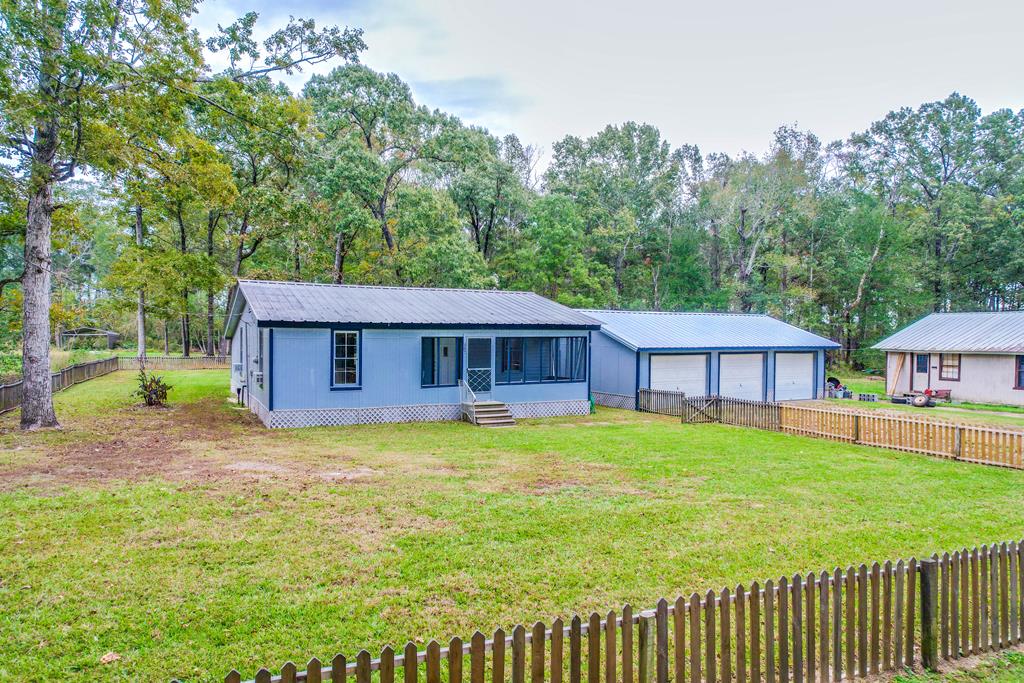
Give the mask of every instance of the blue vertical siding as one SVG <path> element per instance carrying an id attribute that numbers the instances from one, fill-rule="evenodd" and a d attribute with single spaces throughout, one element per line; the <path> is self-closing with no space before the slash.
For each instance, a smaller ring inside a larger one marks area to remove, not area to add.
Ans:
<path id="1" fill-rule="evenodd" d="M 633 396 L 636 389 L 636 356 L 634 352 L 601 332 L 597 332 L 592 335 L 592 391 Z"/>
<path id="2" fill-rule="evenodd" d="M 421 341 L 422 337 L 569 336 L 586 336 L 586 332 L 577 330 L 511 330 L 365 328 L 361 331 L 360 356 L 360 388 L 346 391 L 331 391 L 331 330 L 327 328 L 306 328 L 274 327 L 273 369 L 275 410 L 311 408 L 323 409 L 435 404 L 454 404 L 459 402 L 459 387 L 421 387 Z M 494 385 L 490 397 L 495 400 L 511 403 L 564 400 L 585 400 L 589 398 L 587 380 L 575 382 Z M 462 365 L 464 370 L 468 344 L 464 343 Z"/>

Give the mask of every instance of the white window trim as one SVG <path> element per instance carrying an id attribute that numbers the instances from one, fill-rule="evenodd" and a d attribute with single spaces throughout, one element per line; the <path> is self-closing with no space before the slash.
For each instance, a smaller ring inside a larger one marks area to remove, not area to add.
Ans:
<path id="1" fill-rule="evenodd" d="M 361 387 L 361 365 L 360 361 L 361 345 L 361 334 L 359 330 L 332 330 L 331 379 L 331 387 Z M 350 334 L 355 335 L 355 382 L 349 383 L 340 383 L 336 381 L 337 377 L 336 362 L 339 358 L 337 355 L 337 336 L 340 334 Z"/>

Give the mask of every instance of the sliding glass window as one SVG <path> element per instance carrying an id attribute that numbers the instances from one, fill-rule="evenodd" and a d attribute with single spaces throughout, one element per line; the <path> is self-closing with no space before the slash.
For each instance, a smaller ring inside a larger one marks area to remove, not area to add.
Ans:
<path id="1" fill-rule="evenodd" d="M 496 372 L 495 383 L 500 384 L 585 381 L 587 365 L 587 337 L 497 337 L 496 342 Z"/>

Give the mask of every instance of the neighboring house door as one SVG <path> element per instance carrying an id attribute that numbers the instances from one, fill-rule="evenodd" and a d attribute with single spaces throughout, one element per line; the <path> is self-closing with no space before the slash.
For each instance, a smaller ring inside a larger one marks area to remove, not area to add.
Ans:
<path id="1" fill-rule="evenodd" d="M 468 339 L 467 364 L 467 383 L 470 389 L 480 398 L 488 398 L 492 387 L 492 338 L 478 338 L 474 337 Z"/>
<path id="2" fill-rule="evenodd" d="M 719 395 L 728 397 L 759 401 L 764 399 L 764 357 L 762 353 L 742 354 L 724 354 L 720 354 Z"/>
<path id="3" fill-rule="evenodd" d="M 911 375 L 911 391 L 923 391 L 930 388 L 930 374 L 929 370 L 930 360 L 930 354 L 922 353 L 912 355 L 913 363 Z"/>
<path id="4" fill-rule="evenodd" d="M 775 353 L 775 400 L 804 400 L 814 398 L 814 353 Z"/>
<path id="5" fill-rule="evenodd" d="M 682 392 L 689 396 L 704 396 L 707 392 L 707 354 L 670 355 L 666 354 L 651 355 L 650 378 L 651 389 L 678 392 Z"/>

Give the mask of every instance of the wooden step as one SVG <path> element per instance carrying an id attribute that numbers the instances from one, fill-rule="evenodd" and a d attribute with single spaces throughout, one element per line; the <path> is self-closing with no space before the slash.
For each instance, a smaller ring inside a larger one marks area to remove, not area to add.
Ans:
<path id="1" fill-rule="evenodd" d="M 511 426 L 515 425 L 515 420 L 510 411 L 507 405 L 502 402 L 489 400 L 487 401 L 478 401 L 473 404 L 475 418 L 474 422 L 479 426 L 490 427 L 498 427 Z"/>
<path id="2" fill-rule="evenodd" d="M 487 427 L 514 426 L 516 423 L 514 418 L 510 417 L 478 417 L 476 423 L 478 426 Z"/>
<path id="3" fill-rule="evenodd" d="M 503 414 L 509 414 L 509 409 L 505 406 L 494 406 L 492 407 L 475 407 L 474 410 L 476 414 L 490 415 Z"/>

